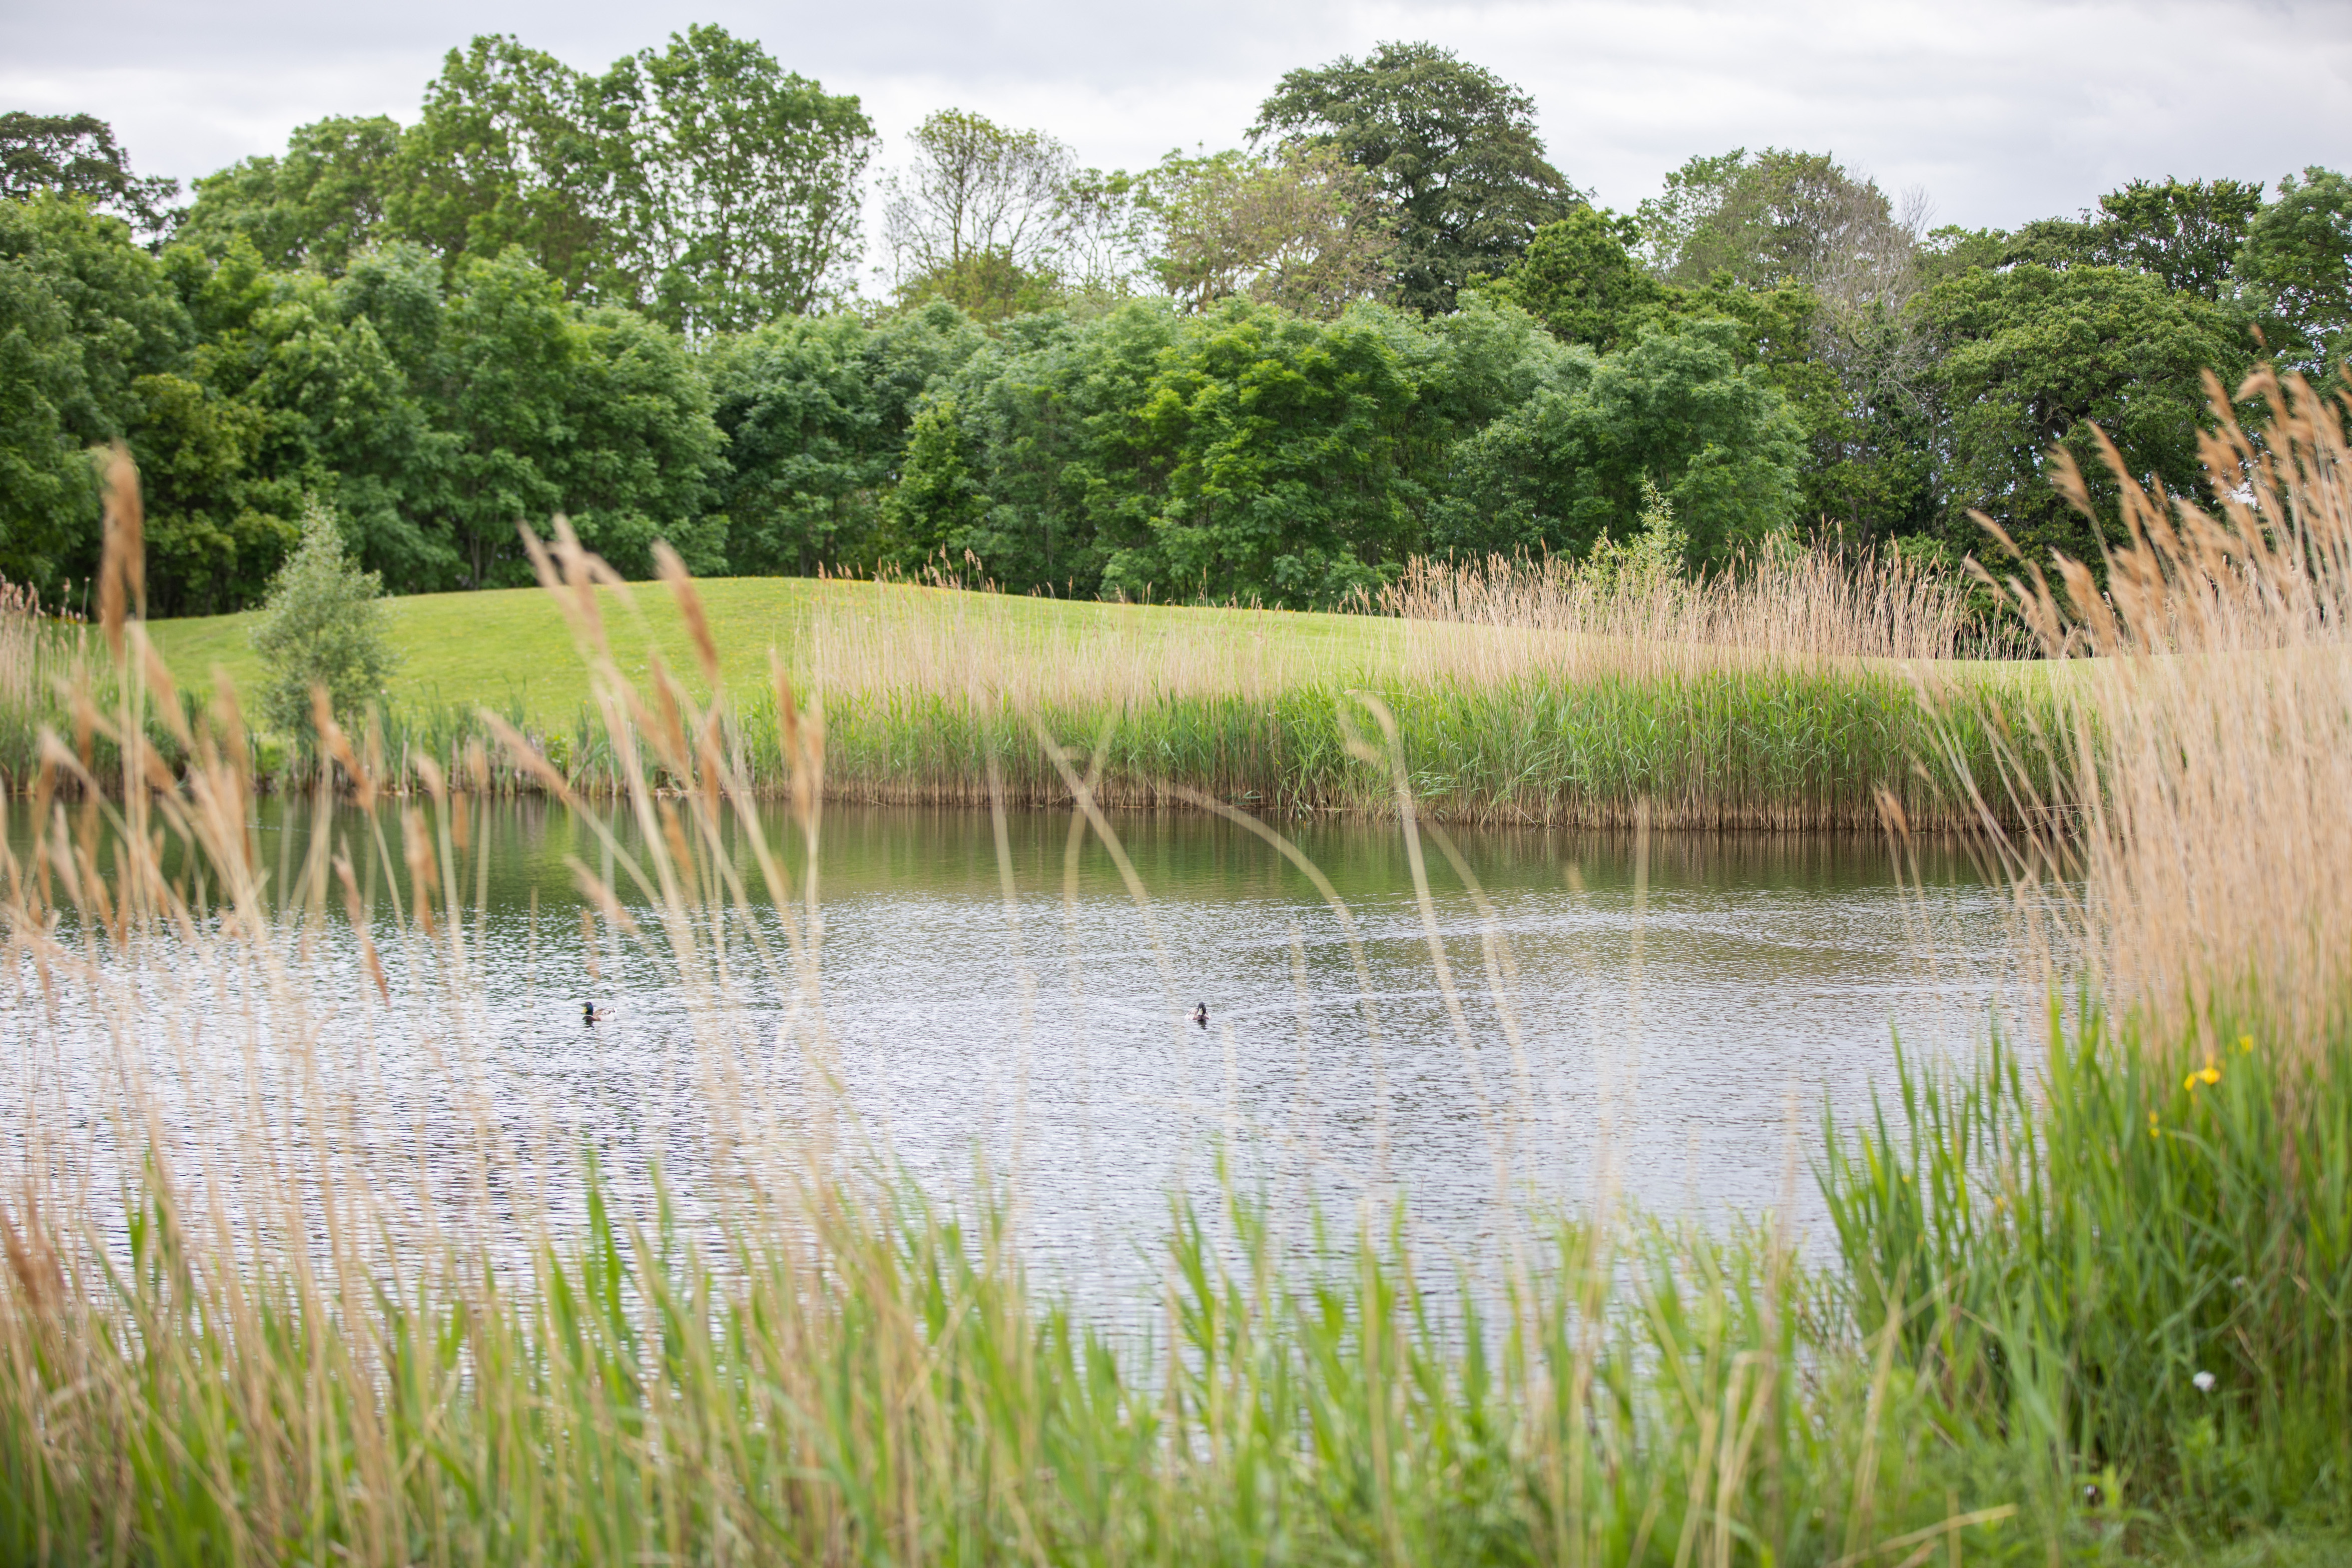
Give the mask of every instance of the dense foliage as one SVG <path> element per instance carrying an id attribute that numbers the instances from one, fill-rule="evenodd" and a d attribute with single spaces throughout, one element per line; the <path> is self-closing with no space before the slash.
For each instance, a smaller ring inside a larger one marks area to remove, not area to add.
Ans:
<path id="1" fill-rule="evenodd" d="M 325 692 L 331 713 L 346 722 L 363 716 L 367 704 L 378 700 L 396 661 L 383 625 L 381 580 L 350 562 L 333 517 L 313 503 L 302 520 L 300 541 L 278 574 L 250 634 L 266 676 L 257 695 L 258 716 L 279 735 L 310 735 L 317 691 Z"/>
<path id="2" fill-rule="evenodd" d="M 89 450 L 124 439 L 146 475 L 158 612 L 220 612 L 256 603 L 313 502 L 336 515 L 353 556 L 401 593 L 524 581 L 515 526 L 560 512 L 623 571 L 648 572 L 656 538 L 704 574 L 914 570 L 934 561 L 1024 591 L 1328 604 L 1386 580 L 1412 554 L 1582 550 L 1633 533 L 1645 486 L 1670 500 L 1692 569 L 1722 568 L 1772 537 L 1822 534 L 1956 565 L 1990 514 L 2022 545 L 2096 559 L 2103 529 L 2057 504 L 2043 472 L 2057 445 L 2095 475 L 2095 428 L 2147 481 L 2193 493 L 2208 369 L 2231 386 L 2260 352 L 2325 377 L 2352 345 L 2352 183 L 2316 166 L 2278 183 L 2135 181 L 2084 213 L 2007 232 L 1936 230 L 1830 157 L 1770 149 L 1691 159 L 1632 215 L 1592 207 L 1547 159 L 1527 96 L 1486 69 L 1418 44 L 1284 76 L 1239 150 L 1171 155 L 1140 172 L 1082 169 L 1061 141 L 952 109 L 926 120 L 885 182 L 887 305 L 855 294 L 861 179 L 875 142 L 860 108 L 719 28 L 700 26 L 590 75 L 499 35 L 450 52 L 415 122 L 335 117 L 297 129 L 285 150 L 204 177 L 180 212 L 90 116 L 0 115 L 0 575 L 60 601 L 96 569 L 100 528 Z"/>

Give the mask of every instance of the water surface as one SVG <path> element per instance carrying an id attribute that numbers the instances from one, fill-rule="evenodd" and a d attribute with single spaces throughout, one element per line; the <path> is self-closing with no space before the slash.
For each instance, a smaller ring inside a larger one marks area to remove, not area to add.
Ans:
<path id="1" fill-rule="evenodd" d="M 779 954 L 788 938 L 772 904 L 698 930 L 728 937 L 724 1020 L 733 1084 L 782 1137 L 813 1135 L 814 1077 L 833 1078 L 847 1113 L 835 1126 L 944 1193 L 966 1191 L 982 1170 L 1017 1197 L 1031 1246 L 1073 1282 L 1121 1275 L 1177 1192 L 1210 1197 L 1224 1172 L 1288 1217 L 1406 1197 L 1420 1236 L 1468 1252 L 1494 1229 L 1498 1202 L 1574 1203 L 1616 1190 L 1652 1208 L 1719 1217 L 1790 1203 L 1800 1218 L 1819 1218 L 1804 1162 L 1825 1105 L 1853 1115 L 1892 1077 L 1895 1035 L 1920 1051 L 1972 1046 L 2004 973 L 2007 900 L 1956 846 L 1927 846 L 1900 883 L 1884 840 L 1457 829 L 1453 837 L 1475 891 L 1431 846 L 1425 912 L 1396 824 L 1350 821 L 1284 825 L 1353 912 L 1371 986 L 1365 991 L 1340 919 L 1306 875 L 1243 828 L 1195 815 L 1112 818 L 1147 899 L 1140 904 L 1106 850 L 1060 813 L 1013 814 L 999 844 L 988 813 L 830 806 L 817 854 L 822 933 L 814 997 L 760 964 L 751 927 Z M 687 1191 L 708 1159 L 711 1071 L 649 903 L 628 899 L 638 936 L 589 920 L 567 857 L 607 872 L 614 855 L 559 806 L 527 800 L 481 807 L 453 855 L 465 957 L 394 921 L 389 905 L 414 901 L 396 841 L 381 864 L 364 820 L 345 810 L 329 825 L 358 865 L 392 999 L 375 994 L 336 892 L 323 923 L 287 923 L 284 959 L 338 1082 L 359 1084 L 350 1134 L 366 1157 L 415 1160 L 487 1118 L 519 1147 L 594 1149 L 609 1172 L 662 1171 Z M 174 1124 L 194 1139 L 230 1061 L 268 1056 L 289 1005 L 198 964 L 102 1019 L 44 1009 L 24 978 L 0 1040 L 27 1105 L 104 1102 L 109 1053 L 125 1043 L 179 1074 Z M 255 828 L 276 884 L 296 888 L 315 821 L 306 806 L 268 801 Z M 766 824 L 775 843 L 795 839 L 781 811 Z M 583 1001 L 611 1009 L 606 1022 L 583 1024 Z"/>

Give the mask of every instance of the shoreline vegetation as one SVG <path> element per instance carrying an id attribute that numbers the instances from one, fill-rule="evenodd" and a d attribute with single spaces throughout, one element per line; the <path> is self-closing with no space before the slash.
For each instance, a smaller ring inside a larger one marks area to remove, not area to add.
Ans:
<path id="1" fill-rule="evenodd" d="M 1878 830 L 1889 805 L 1922 831 L 2016 822 L 2011 801 L 1972 801 L 1960 780 L 1995 761 L 1998 728 L 2048 728 L 2053 680 L 2046 664 L 1964 654 L 2011 652 L 1979 628 L 1958 587 L 1901 563 L 1790 550 L 1696 585 L 1633 560 L 1583 565 L 1498 559 L 1463 567 L 1414 561 L 1399 583 L 1351 613 L 1079 603 L 895 581 L 735 580 L 698 585 L 722 674 L 740 697 L 723 722 L 755 788 L 784 791 L 771 658 L 824 727 L 830 795 L 875 803 L 980 806 L 996 790 L 1013 806 L 1058 807 L 1068 791 L 1040 736 L 1087 747 L 1104 806 L 1190 810 L 1197 794 L 1272 817 L 1393 810 L 1388 783 L 1349 750 L 1353 693 L 1375 694 L 1395 717 L 1422 810 L 1441 821 L 1740 831 Z M 448 774 L 490 733 L 481 709 L 532 738 L 574 789 L 606 795 L 623 785 L 603 724 L 586 701 L 572 637 L 537 590 L 383 601 L 401 671 L 375 723 L 375 743 L 396 788 L 415 788 L 420 759 Z M 20 618 L 0 692 L 0 777 L 20 792 L 33 783 L 38 725 L 76 734 L 69 699 L 44 700 L 41 681 L 102 667 L 88 637 L 39 663 Z M 612 582 L 597 586 L 598 613 L 634 675 L 660 664 L 707 695 L 688 624 L 658 590 Z M 244 615 L 149 625 L 161 681 L 185 694 L 256 683 Z M 248 764 L 263 788 L 317 788 L 316 765 L 298 741 L 256 733 Z M 168 768 L 187 765 L 167 725 L 150 735 Z M 498 760 L 503 787 L 536 789 L 544 782 Z"/>
<path id="2" fill-rule="evenodd" d="M 2352 1532 L 2352 455 L 2335 406 L 2265 382 L 2273 416 L 2258 442 L 2227 426 L 2205 444 L 2208 469 L 2242 476 L 2213 517 L 2130 486 L 2106 598 L 2077 592 L 2078 566 L 2024 575 L 2018 603 L 2044 654 L 2087 654 L 2051 730 L 2006 734 L 1978 793 L 2080 801 L 2074 821 L 1995 836 L 2046 956 L 2063 946 L 2086 967 L 2050 980 L 2046 1038 L 2000 1037 L 1976 1060 L 1908 1062 L 1876 1117 L 1823 1129 L 1811 1163 L 1836 1229 L 1832 1259 L 1814 1265 L 1769 1218 L 1723 1236 L 1642 1218 L 1606 1197 L 1569 1217 L 1533 1214 L 1514 1191 L 1509 1141 L 1495 1132 L 1496 1291 L 1449 1290 L 1381 1212 L 1330 1213 L 1328 1240 L 1301 1255 L 1237 1188 L 1221 1214 L 1174 1213 L 1139 1333 L 1085 1323 L 1023 1270 L 1018 1195 L 957 1215 L 877 1161 L 837 1094 L 821 999 L 818 842 L 831 741 L 778 684 L 776 739 L 793 822 L 765 833 L 698 591 L 669 573 L 709 703 L 665 667 L 633 681 L 611 653 L 591 556 L 562 530 L 538 564 L 579 637 L 620 792 L 601 802 L 496 715 L 503 764 L 530 774 L 593 826 L 626 816 L 635 848 L 581 879 L 609 941 L 642 951 L 678 987 L 719 1177 L 696 1194 L 511 1148 L 457 1080 L 439 1143 L 377 1151 L 362 1132 L 352 1019 L 399 1007 L 458 1062 L 468 1046 L 467 821 L 493 780 L 488 748 L 470 746 L 454 773 L 415 757 L 416 797 L 321 712 L 322 747 L 350 777 L 360 818 L 315 812 L 299 876 L 273 889 L 250 846 L 247 749 L 226 692 L 186 725 L 134 616 L 136 527 L 118 527 L 100 629 L 126 679 L 79 717 L 142 788 L 108 799 L 68 747 L 44 759 L 30 853 L 0 865 L 12 1007 L 98 1019 L 115 1056 L 95 1076 L 27 1063 L 26 1156 L 0 1204 L 0 1554 L 26 1563 L 1438 1562 L 1692 1567 L 2336 1562 Z M 1450 842 L 1422 810 L 1403 722 L 1361 698 L 1351 757 L 1385 788 L 1415 866 Z M 305 937 L 341 907 L 358 936 L 348 998 L 317 991 Z M 1092 759 L 1053 751 L 1074 821 L 1120 858 Z M 367 904 L 395 856 L 411 869 L 415 907 Z M 751 986 L 794 1001 L 772 1036 L 743 1005 Z M 388 987 L 377 942 L 434 955 Z M 152 718 L 187 750 L 176 778 L 142 738 Z M 1508 932 L 1482 934 L 1490 974 L 1512 970 Z M 1429 923 L 1435 984 L 1455 985 Z"/>

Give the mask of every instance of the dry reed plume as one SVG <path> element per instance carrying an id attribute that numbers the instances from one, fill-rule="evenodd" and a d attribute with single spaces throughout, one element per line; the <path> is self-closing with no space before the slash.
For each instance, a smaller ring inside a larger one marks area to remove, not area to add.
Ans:
<path id="1" fill-rule="evenodd" d="M 2118 485 L 2126 544 L 2109 552 L 2104 592 L 2083 562 L 2032 563 L 2004 584 L 2046 656 L 2070 660 L 2071 719 L 2040 738 L 2018 735 L 2000 787 L 2053 811 L 2025 814 L 2057 829 L 2012 836 L 2007 849 L 2019 877 L 2072 891 L 2061 948 L 2082 953 L 2097 990 L 2113 1003 L 2146 1009 L 2165 1037 L 2220 1010 L 2263 1016 L 2289 1040 L 2316 1040 L 2342 1022 L 2352 983 L 2352 459 L 2343 421 L 2347 403 L 2263 369 L 2240 389 L 2235 402 L 2257 400 L 2268 416 L 2255 431 L 2242 427 L 2226 390 L 2207 378 L 2219 428 L 2202 438 L 2202 457 L 2221 497 L 2219 516 L 2138 486 L 2110 444 L 2102 447 Z M 2062 461 L 2060 488 L 2087 511 L 2091 504 L 2078 473 Z M 2025 770 L 2062 782 L 2057 800 L 2018 780 Z"/>
<path id="2" fill-rule="evenodd" d="M 1100 749 L 1099 800 L 1129 807 L 1181 804 L 1186 790 L 1272 811 L 1392 810 L 1386 783 L 1351 759 L 1340 713 L 1372 691 L 1395 712 L 1424 810 L 1441 818 L 1583 825 L 1786 830 L 1874 827 L 1885 792 L 1922 828 L 1969 821 L 1966 801 L 1916 765 L 1932 736 L 1919 691 L 1962 684 L 2003 713 L 2046 700 L 2036 667 L 1958 658 L 1999 644 L 1974 625 L 1959 588 L 1903 564 L 1821 553 L 1770 557 L 1749 570 L 1693 583 L 1656 571 L 1497 559 L 1459 567 L 1421 561 L 1366 614 L 1342 616 L 1069 606 L 985 594 L 880 587 L 823 597 L 793 629 L 793 658 L 836 721 L 832 787 L 853 797 L 903 802 L 982 804 L 992 775 L 1019 804 L 1053 805 L 1064 785 L 1028 747 L 1028 714 Z"/>
<path id="3" fill-rule="evenodd" d="M 1688 675 L 1726 669 L 1834 665 L 1853 661 L 1950 662 L 1970 652 L 1975 627 L 1963 586 L 1901 561 L 1822 550 L 1769 556 L 1748 569 L 1693 581 L 1665 574 L 1583 568 L 1570 560 L 1497 558 L 1459 565 L 1416 557 L 1400 581 L 1367 602 L 1371 617 L 1224 611 L 1192 617 L 1105 604 L 1046 617 L 1032 601 L 940 588 L 830 595 L 816 600 L 791 633 L 796 664 L 828 697 L 952 697 L 977 704 L 1075 710 L 1222 695 L 1255 701 L 1289 689 L 1454 681 L 1486 685 L 1532 677 L 1575 680 Z"/>

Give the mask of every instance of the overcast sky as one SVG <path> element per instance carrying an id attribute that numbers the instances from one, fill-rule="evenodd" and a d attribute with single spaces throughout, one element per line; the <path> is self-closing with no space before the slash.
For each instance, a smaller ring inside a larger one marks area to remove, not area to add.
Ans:
<path id="1" fill-rule="evenodd" d="M 901 134 L 931 110 L 954 105 L 1059 135 L 1089 164 L 1137 166 L 1180 144 L 1233 145 L 1281 72 L 1392 39 L 1428 39 L 1487 67 L 1532 93 L 1552 161 L 1606 205 L 1629 210 L 1689 154 L 1769 145 L 1832 152 L 1892 192 L 1923 188 L 1937 222 L 2003 226 L 2081 208 L 2132 175 L 2275 179 L 2307 163 L 2352 164 L 2352 0 L 1936 0 L 1932 4 L 1598 0 L 1450 5 L 1190 0 L 1175 5 L 990 3 L 986 0 L 758 4 L 743 0 L 649 0 L 625 6 L 539 0 L 393 0 L 358 5 L 305 1 L 0 0 L 0 108 L 93 112 L 113 122 L 139 172 L 195 176 L 248 154 L 278 151 L 292 126 L 331 113 L 388 113 L 406 123 L 446 49 L 479 31 L 509 31 L 582 68 L 597 68 L 695 20 L 761 39 L 785 67 L 860 97 L 886 139 L 879 163 L 897 161 Z"/>

